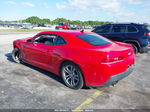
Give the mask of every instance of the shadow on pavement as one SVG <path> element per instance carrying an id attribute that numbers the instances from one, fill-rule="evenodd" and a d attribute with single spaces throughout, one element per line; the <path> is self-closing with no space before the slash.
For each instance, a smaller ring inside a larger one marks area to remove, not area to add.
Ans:
<path id="1" fill-rule="evenodd" d="M 60 76 L 58 76 L 52 73 L 47 71 L 34 66 L 26 63 L 23 63 L 23 65 L 24 65 L 31 68 L 32 69 L 33 69 L 51 78 L 57 81 L 57 82 L 61 82 L 59 83 L 64 84 Z M 8 53 L 4 55 L 6 56 L 8 61 L 15 63 L 15 62 L 12 57 L 12 53 Z M 91 89 L 88 87 L 84 87 L 81 89 Z"/>
<path id="2" fill-rule="evenodd" d="M 24 65 L 31 68 L 32 69 L 33 69 L 51 78 L 63 84 L 64 84 L 61 78 L 61 77 L 58 76 L 52 73 L 47 71 L 34 66 L 26 63 L 23 63 L 23 65 Z M 12 53 L 8 53 L 4 55 L 6 56 L 8 61 L 15 63 L 15 62 L 12 57 Z"/>

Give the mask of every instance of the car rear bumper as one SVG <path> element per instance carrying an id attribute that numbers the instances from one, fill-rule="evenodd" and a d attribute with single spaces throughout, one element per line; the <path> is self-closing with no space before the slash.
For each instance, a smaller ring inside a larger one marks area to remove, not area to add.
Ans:
<path id="1" fill-rule="evenodd" d="M 98 86 L 87 86 L 90 87 L 101 87 L 101 88 L 113 85 L 115 84 L 122 79 L 126 77 L 130 74 L 131 74 L 134 69 L 134 65 L 133 65 L 129 67 L 125 72 L 118 74 L 114 76 L 111 76 L 104 85 Z"/>

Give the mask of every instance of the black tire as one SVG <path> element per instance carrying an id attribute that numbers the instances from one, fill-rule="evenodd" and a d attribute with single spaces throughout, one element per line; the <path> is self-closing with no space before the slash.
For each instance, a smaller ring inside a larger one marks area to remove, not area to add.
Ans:
<path id="1" fill-rule="evenodd" d="M 12 56 L 13 60 L 17 63 L 23 63 L 21 54 L 19 49 L 18 48 L 14 48 L 14 50 L 12 52 Z"/>
<path id="2" fill-rule="evenodd" d="M 134 50 L 134 53 L 137 54 L 138 53 L 138 49 L 136 45 L 132 44 L 131 44 Z"/>
<path id="3" fill-rule="evenodd" d="M 74 90 L 81 89 L 83 87 L 84 83 L 82 71 L 80 69 L 77 65 L 71 62 L 66 62 L 62 65 L 61 70 L 61 75 L 64 82 L 66 86 L 72 89 L 76 89 Z"/>

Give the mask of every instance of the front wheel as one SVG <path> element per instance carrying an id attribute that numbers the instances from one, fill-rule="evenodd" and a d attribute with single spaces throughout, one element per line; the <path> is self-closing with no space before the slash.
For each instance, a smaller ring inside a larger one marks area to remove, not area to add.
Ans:
<path id="1" fill-rule="evenodd" d="M 19 49 L 18 48 L 14 48 L 14 50 L 12 52 L 12 56 L 13 60 L 17 63 L 22 63 L 22 57 Z"/>
<path id="2" fill-rule="evenodd" d="M 79 67 L 75 64 L 71 62 L 66 62 L 66 64 L 65 62 L 61 68 L 61 72 L 62 78 L 66 86 L 67 86 L 72 89 L 79 89 L 83 87 L 84 83 L 82 73 Z"/>

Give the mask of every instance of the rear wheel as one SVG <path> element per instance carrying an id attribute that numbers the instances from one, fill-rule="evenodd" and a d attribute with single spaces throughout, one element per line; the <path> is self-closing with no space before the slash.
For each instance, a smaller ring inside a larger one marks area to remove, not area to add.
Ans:
<path id="1" fill-rule="evenodd" d="M 12 56 L 13 60 L 17 63 L 24 63 L 22 61 L 22 57 L 19 49 L 18 48 L 14 48 L 14 50 L 12 52 Z"/>
<path id="2" fill-rule="evenodd" d="M 72 89 L 79 89 L 83 87 L 84 83 L 82 73 L 79 67 L 75 64 L 71 62 L 66 62 L 62 65 L 61 70 L 61 72 L 62 78 L 66 86 L 67 86 Z"/>

